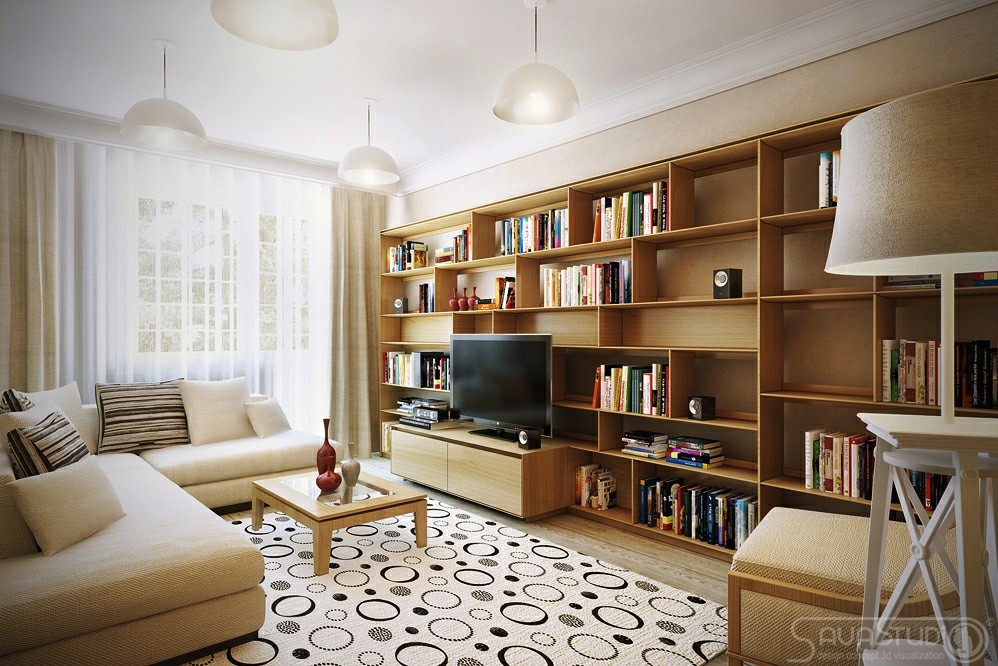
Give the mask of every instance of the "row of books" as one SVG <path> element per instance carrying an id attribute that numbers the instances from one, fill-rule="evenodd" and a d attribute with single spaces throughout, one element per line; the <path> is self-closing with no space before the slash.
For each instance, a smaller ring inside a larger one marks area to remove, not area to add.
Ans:
<path id="1" fill-rule="evenodd" d="M 650 191 L 625 192 L 618 196 L 607 196 L 594 198 L 594 227 L 593 242 L 638 236 L 666 231 L 669 227 L 668 208 L 668 181 L 654 182 Z"/>
<path id="2" fill-rule="evenodd" d="M 430 313 L 435 312 L 435 302 L 434 298 L 433 285 L 429 283 L 422 283 L 418 285 L 417 305 L 419 313 Z"/>
<path id="3" fill-rule="evenodd" d="M 664 530 L 732 550 L 739 548 L 754 529 L 758 520 L 758 497 L 749 493 L 742 493 L 728 488 L 684 482 L 683 477 L 665 478 L 654 476 L 638 480 L 638 521 L 643 525 Z"/>
<path id="4" fill-rule="evenodd" d="M 986 272 L 971 273 L 972 286 L 978 287 L 987 286 L 998 286 L 998 271 L 990 271 Z"/>
<path id="5" fill-rule="evenodd" d="M 871 499 L 872 494 L 872 473 L 876 441 L 872 436 L 864 434 L 854 434 L 818 429 L 804 432 L 804 488 L 857 498 Z"/>
<path id="6" fill-rule="evenodd" d="M 388 272 L 396 272 L 421 268 L 428 266 L 428 247 L 426 243 L 417 241 L 405 241 L 399 245 L 388 248 Z"/>
<path id="7" fill-rule="evenodd" d="M 594 387 L 593 406 L 600 409 L 649 415 L 669 416 L 669 363 L 653 363 L 647 366 L 638 366 L 607 364 L 597 366 Z"/>
<path id="8" fill-rule="evenodd" d="M 888 276 L 884 278 L 884 290 L 925 289 L 932 288 L 939 289 L 942 277 L 938 274 L 925 274 L 923 275 L 906 275 Z"/>
<path id="9" fill-rule="evenodd" d="M 629 260 L 618 260 L 604 263 L 568 266 L 563 268 L 543 268 L 543 307 L 559 307 L 627 303 L 631 302 L 631 277 Z"/>
<path id="10" fill-rule="evenodd" d="M 623 447 L 622 452 L 638 457 L 653 459 L 665 459 L 668 463 L 703 469 L 717 468 L 725 462 L 721 442 L 711 439 L 687 436 L 677 436 L 671 437 L 665 434 L 642 430 L 625 432 L 622 438 Z"/>
<path id="11" fill-rule="evenodd" d="M 819 209 L 837 205 L 839 178 L 840 150 L 819 153 Z"/>
<path id="12" fill-rule="evenodd" d="M 934 406 L 940 404 L 939 387 L 940 341 L 882 340 L 881 361 L 881 401 Z M 992 347 L 990 340 L 973 340 L 964 342 L 957 342 L 954 355 L 955 407 L 998 409 L 998 348 Z"/>
<path id="13" fill-rule="evenodd" d="M 597 510 L 606 510 L 617 505 L 617 487 L 616 480 L 611 469 L 595 464 L 586 464 L 576 468 L 575 503 L 585 507 Z"/>
<path id="14" fill-rule="evenodd" d="M 515 292 L 515 277 L 509 276 L 505 277 L 495 277 L 495 296 L 493 300 L 494 304 L 492 309 L 515 309 L 516 305 Z"/>
<path id="15" fill-rule="evenodd" d="M 569 220 L 567 207 L 542 213 L 501 220 L 499 254 L 504 256 L 513 254 L 565 247 L 569 246 Z"/>
<path id="16" fill-rule="evenodd" d="M 450 390 L 450 360 L 449 355 L 443 352 L 427 352 L 415 351 L 411 352 L 393 351 L 383 353 L 383 382 L 391 384 L 421 388 L 428 388 Z"/>

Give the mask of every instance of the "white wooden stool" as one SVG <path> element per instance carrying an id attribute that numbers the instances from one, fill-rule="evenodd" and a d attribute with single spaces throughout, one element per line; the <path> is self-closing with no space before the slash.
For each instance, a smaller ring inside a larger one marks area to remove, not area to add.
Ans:
<path id="1" fill-rule="evenodd" d="M 970 434 L 958 449 L 936 450 L 927 447 L 946 443 L 946 436 L 930 432 L 916 440 L 920 446 L 904 448 L 906 432 L 898 432 L 909 420 L 928 417 L 860 414 L 878 438 L 873 476 L 873 492 L 861 638 L 858 647 L 871 664 L 876 659 L 892 625 L 915 583 L 921 578 L 930 598 L 948 663 L 982 664 L 988 650 L 998 644 L 993 628 L 985 623 L 984 606 L 995 618 L 995 598 L 991 586 L 985 587 L 985 580 L 997 584 L 998 577 L 985 570 L 997 558 L 988 556 L 981 533 L 988 533 L 992 551 L 994 547 L 993 479 L 998 477 L 998 461 L 981 454 L 988 450 L 986 443 Z M 882 610 L 879 604 L 883 573 L 883 562 L 892 486 L 896 489 L 911 541 L 911 555 L 899 581 Z M 932 516 L 928 515 L 903 469 L 952 476 Z M 932 575 L 930 563 L 937 556 L 960 597 L 960 617 L 947 627 L 938 581 Z M 945 534 L 956 524 L 958 551 L 956 566 L 945 552 Z M 998 438 L 998 424 L 991 422 L 983 432 L 985 440 Z M 915 423 L 925 431 L 932 423 Z"/>

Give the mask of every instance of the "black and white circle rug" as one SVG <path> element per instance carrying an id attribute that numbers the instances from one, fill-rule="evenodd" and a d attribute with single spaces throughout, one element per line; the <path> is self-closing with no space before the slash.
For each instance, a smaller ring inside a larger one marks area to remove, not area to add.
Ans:
<path id="1" fill-rule="evenodd" d="M 330 573 L 319 577 L 312 575 L 312 532 L 281 513 L 266 513 L 264 529 L 253 531 L 248 520 L 233 522 L 264 554 L 267 618 L 257 640 L 195 661 L 191 664 L 306 664 L 316 666 L 555 666 L 585 664 L 660 665 L 702 664 L 726 649 L 726 608 L 686 592 L 433 499 L 428 500 L 428 547 L 416 548 L 411 514 L 344 529 L 333 534 Z"/>

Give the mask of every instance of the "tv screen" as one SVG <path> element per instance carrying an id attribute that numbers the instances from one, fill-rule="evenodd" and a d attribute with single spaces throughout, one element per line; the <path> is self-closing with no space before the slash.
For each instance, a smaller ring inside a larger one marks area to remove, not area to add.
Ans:
<path id="1" fill-rule="evenodd" d="M 469 417 L 497 428 L 512 428 L 529 427 L 541 429 L 544 435 L 551 435 L 552 412 L 551 399 L 551 336 L 530 334 L 469 334 L 465 335 L 452 335 L 450 352 L 452 377 L 451 396 L 452 408 L 457 409 L 462 417 Z"/>

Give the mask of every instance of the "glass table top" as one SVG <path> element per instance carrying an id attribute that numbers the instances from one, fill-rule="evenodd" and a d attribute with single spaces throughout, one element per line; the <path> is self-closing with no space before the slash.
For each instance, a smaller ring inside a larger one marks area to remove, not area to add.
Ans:
<path id="1" fill-rule="evenodd" d="M 303 475 L 282 479 L 280 483 L 310 498 L 331 506 L 338 506 L 343 504 L 343 493 L 346 489 L 345 483 L 341 483 L 340 487 L 333 493 L 323 494 L 315 482 L 316 474 Z M 353 488 L 352 504 L 390 495 L 393 493 L 366 486 L 359 482 Z"/>

